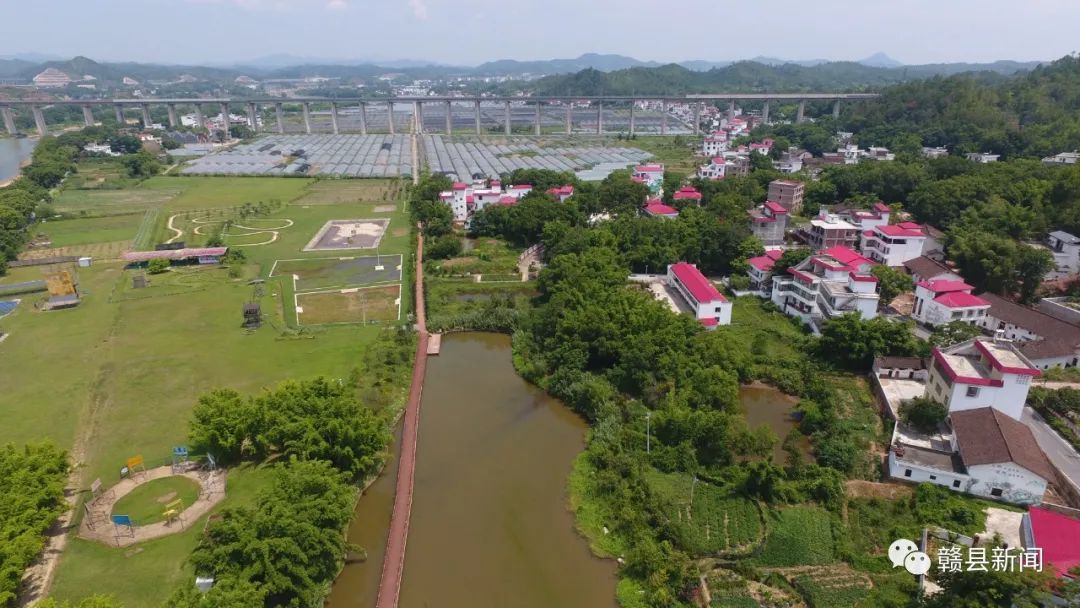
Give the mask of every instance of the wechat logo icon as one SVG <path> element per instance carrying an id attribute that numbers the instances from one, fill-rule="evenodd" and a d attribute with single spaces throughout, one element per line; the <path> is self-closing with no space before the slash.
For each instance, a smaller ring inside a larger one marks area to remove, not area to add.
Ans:
<path id="1" fill-rule="evenodd" d="M 930 556 L 924 552 L 919 551 L 917 546 L 913 541 L 905 539 L 898 539 L 891 544 L 888 550 L 888 556 L 894 568 L 903 566 L 912 575 L 925 575 L 931 568 L 932 562 Z"/>

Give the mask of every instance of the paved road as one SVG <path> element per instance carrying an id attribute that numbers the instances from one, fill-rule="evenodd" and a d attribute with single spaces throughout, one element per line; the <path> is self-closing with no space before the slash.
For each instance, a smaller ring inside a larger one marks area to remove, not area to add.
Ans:
<path id="1" fill-rule="evenodd" d="M 1022 416 L 1022 420 L 1032 431 L 1038 444 L 1043 450 L 1054 465 L 1064 473 L 1075 486 L 1080 487 L 1080 455 L 1046 423 L 1040 415 L 1029 407 L 1025 407 Z"/>
<path id="2" fill-rule="evenodd" d="M 396 608 L 398 605 L 412 505 L 420 403 L 427 358 L 428 338 L 423 293 L 422 254 L 423 238 L 421 234 L 418 238 L 416 261 L 416 318 L 419 338 L 415 355 L 414 370 L 404 417 L 401 450 L 398 465 L 398 475 L 391 521 L 383 567 L 379 584 L 376 608 Z"/>

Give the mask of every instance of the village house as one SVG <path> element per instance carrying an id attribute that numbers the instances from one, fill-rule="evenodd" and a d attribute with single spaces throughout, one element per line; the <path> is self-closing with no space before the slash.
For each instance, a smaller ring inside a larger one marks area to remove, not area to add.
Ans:
<path id="1" fill-rule="evenodd" d="M 897 420 L 888 457 L 889 475 L 898 480 L 934 483 L 954 490 L 1019 504 L 1040 504 L 1049 481 L 1056 479 L 1053 469 L 1031 432 L 1020 420 L 1032 379 L 1041 373 L 1014 345 L 1006 341 L 977 338 L 943 349 L 933 348 L 926 382 L 913 385 L 924 389 L 921 395 L 945 405 L 948 416 L 935 432 L 928 434 L 915 430 L 902 421 L 903 403 L 889 403 L 890 414 Z M 874 371 L 879 387 L 911 382 L 907 380 L 895 381 L 884 360 Z M 890 394 L 893 390 L 882 388 L 883 393 Z"/>
<path id="2" fill-rule="evenodd" d="M 771 284 L 772 270 L 777 260 L 782 257 L 783 251 L 779 249 L 767 249 L 763 255 L 750 258 L 747 261 L 749 267 L 748 274 L 750 281 L 750 290 L 757 292 L 762 297 L 768 299 L 771 293 Z"/>
<path id="3" fill-rule="evenodd" d="M 1071 152 L 1063 152 L 1052 156 L 1042 158 L 1042 164 L 1053 165 L 1074 165 L 1080 163 L 1080 152 L 1075 151 Z"/>
<path id="4" fill-rule="evenodd" d="M 726 132 L 722 131 L 716 131 L 704 137 L 702 149 L 703 156 L 710 157 L 715 157 L 720 155 L 728 149 L 728 137 Z"/>
<path id="5" fill-rule="evenodd" d="M 974 287 L 959 280 L 931 280 L 915 283 L 915 302 L 911 316 L 919 323 L 930 326 L 942 325 L 954 321 L 963 321 L 968 323 L 977 324 L 984 320 L 990 305 L 988 301 L 971 293 Z"/>
<path id="6" fill-rule="evenodd" d="M 927 237 L 922 226 L 912 222 L 902 222 L 898 224 L 879 224 L 868 230 L 864 230 L 860 250 L 862 254 L 880 264 L 893 267 L 901 267 L 906 261 L 922 256 Z"/>
<path id="7" fill-rule="evenodd" d="M 1080 238 L 1061 230 L 1050 232 L 1047 236 L 1047 245 L 1054 259 L 1055 268 L 1050 274 L 1055 275 L 1047 278 L 1057 278 L 1074 274 L 1080 272 Z"/>
<path id="8" fill-rule="evenodd" d="M 643 215 L 651 217 L 658 217 L 668 219 L 673 219 L 677 218 L 679 214 L 678 210 L 664 203 L 659 199 L 649 199 L 642 209 Z"/>
<path id="9" fill-rule="evenodd" d="M 1053 317 L 1043 312 L 1012 302 L 994 294 L 986 293 L 981 296 L 990 306 L 985 317 L 976 323 L 987 332 L 1014 342 L 1020 352 L 1031 361 L 1034 367 L 1044 370 L 1059 367 L 1075 367 L 1080 361 L 1080 327 Z"/>
<path id="10" fill-rule="evenodd" d="M 924 157 L 933 159 L 947 157 L 949 154 L 947 147 L 924 147 L 922 149 L 922 153 Z"/>
<path id="11" fill-rule="evenodd" d="M 673 194 L 672 197 L 674 201 L 684 201 L 700 206 L 702 199 L 702 193 L 692 186 L 687 185 L 682 187 Z"/>
<path id="12" fill-rule="evenodd" d="M 749 211 L 751 233 L 761 240 L 762 244 L 766 246 L 773 246 L 782 245 L 784 241 L 789 217 L 788 210 L 775 201 L 766 201 L 764 204 Z"/>
<path id="13" fill-rule="evenodd" d="M 902 264 L 905 269 L 912 278 L 914 283 L 929 281 L 941 280 L 962 281 L 962 277 L 947 265 L 934 259 L 924 255 L 908 260 Z"/>
<path id="14" fill-rule="evenodd" d="M 475 213 L 492 204 L 511 205 L 515 204 L 528 193 L 532 191 L 532 185 L 512 185 L 503 190 L 501 182 L 497 180 L 492 180 L 487 183 L 480 181 L 470 185 L 463 182 L 454 182 L 451 190 L 441 192 L 439 196 L 441 201 L 451 207 L 454 222 L 463 223 Z"/>
<path id="15" fill-rule="evenodd" d="M 984 152 L 982 153 L 969 153 L 964 156 L 971 161 L 984 164 L 998 161 L 1001 155 Z"/>
<path id="16" fill-rule="evenodd" d="M 822 209 L 817 216 L 807 224 L 801 226 L 797 234 L 810 248 L 817 250 L 837 246 L 841 246 L 849 248 L 854 248 L 858 240 L 859 232 L 856 226 Z"/>
<path id="17" fill-rule="evenodd" d="M 862 157 L 869 160 L 884 161 L 891 161 L 895 160 L 895 154 L 889 151 L 889 149 L 884 147 L 868 147 L 866 151 L 862 155 Z"/>
<path id="18" fill-rule="evenodd" d="M 771 301 L 786 314 L 800 319 L 817 331 L 821 322 L 855 311 L 863 320 L 876 317 L 880 296 L 877 291 L 878 279 L 869 272 L 874 263 L 847 247 L 835 246 L 816 253 L 788 269 L 785 275 L 772 277 Z"/>
<path id="19" fill-rule="evenodd" d="M 766 200 L 777 202 L 791 213 L 798 213 L 802 210 L 805 193 L 805 187 L 803 182 L 794 180 L 774 180 L 769 183 Z"/>
<path id="20" fill-rule="evenodd" d="M 554 187 L 547 190 L 547 194 L 551 195 L 560 202 L 564 202 L 574 194 L 574 189 L 572 185 L 566 185 L 559 187 Z"/>
<path id="21" fill-rule="evenodd" d="M 677 292 L 690 307 L 695 317 L 707 328 L 714 328 L 719 325 L 729 325 L 731 321 L 732 305 L 700 271 L 694 265 L 684 262 L 679 262 L 668 266 L 667 279 L 668 287 Z"/>
<path id="22" fill-rule="evenodd" d="M 843 205 L 838 205 L 830 208 L 829 212 L 850 223 L 856 227 L 860 233 L 889 223 L 892 211 L 889 207 L 879 200 L 868 209 Z"/>
<path id="23" fill-rule="evenodd" d="M 663 164 L 645 164 L 636 166 L 633 170 L 631 177 L 634 181 L 645 184 L 653 194 L 662 192 L 662 190 L 665 168 Z"/>
<path id="24" fill-rule="evenodd" d="M 708 164 L 699 166 L 698 173 L 698 178 L 710 180 L 717 180 L 722 179 L 726 176 L 728 163 L 723 157 L 713 157 Z"/>

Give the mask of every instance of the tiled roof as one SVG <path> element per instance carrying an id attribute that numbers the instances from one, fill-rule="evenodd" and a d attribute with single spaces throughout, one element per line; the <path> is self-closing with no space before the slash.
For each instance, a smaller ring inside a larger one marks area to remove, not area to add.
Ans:
<path id="1" fill-rule="evenodd" d="M 1029 507 L 1028 514 L 1034 545 L 1041 548 L 1043 552 L 1043 560 L 1052 567 L 1058 577 L 1067 576 L 1070 569 L 1080 566 L 1080 521 L 1036 506 Z"/>
<path id="2" fill-rule="evenodd" d="M 991 407 L 957 411 L 949 415 L 964 466 L 1012 462 L 1049 481 L 1056 479 L 1052 467 L 1027 426 Z"/>
<path id="3" fill-rule="evenodd" d="M 924 256 L 919 256 L 903 263 L 903 265 L 911 274 L 926 278 L 932 277 L 944 273 L 948 273 L 957 274 L 947 266 L 928 257 Z"/>
<path id="4" fill-rule="evenodd" d="M 934 298 L 934 301 L 947 307 L 952 308 L 965 308 L 983 306 L 989 306 L 989 302 L 977 296 L 972 295 L 968 293 L 958 291 L 954 292 L 945 293 Z"/>
<path id="5" fill-rule="evenodd" d="M 962 281 L 954 280 L 932 280 L 928 281 L 924 280 L 917 283 L 917 286 L 922 287 L 934 293 L 965 292 L 970 292 L 974 287 Z"/>
<path id="6" fill-rule="evenodd" d="M 677 215 L 679 211 L 657 200 L 655 201 L 651 201 L 644 207 L 645 213 L 652 215 Z"/>
<path id="7" fill-rule="evenodd" d="M 679 262 L 671 266 L 671 271 L 699 303 L 719 301 L 719 303 L 728 301 L 705 276 L 694 266 L 685 262 Z"/>
<path id="8" fill-rule="evenodd" d="M 1017 304 L 994 294 L 986 293 L 981 296 L 991 305 L 987 314 L 998 320 L 1028 330 L 1042 339 L 1026 341 L 1016 344 L 1020 351 L 1029 358 L 1040 359 L 1067 356 L 1075 353 L 1080 345 L 1080 328 L 1031 308 Z"/>
<path id="9" fill-rule="evenodd" d="M 921 227 L 912 228 L 901 225 L 880 225 L 874 228 L 883 234 L 892 237 L 907 237 L 911 238 L 918 237 L 926 237 Z"/>

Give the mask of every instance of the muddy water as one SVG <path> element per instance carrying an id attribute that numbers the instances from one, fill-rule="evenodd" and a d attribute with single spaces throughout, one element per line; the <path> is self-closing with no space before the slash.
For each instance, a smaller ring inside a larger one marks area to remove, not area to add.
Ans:
<path id="1" fill-rule="evenodd" d="M 586 541 L 575 533 L 573 516 L 567 509 L 566 481 L 573 460 L 584 447 L 585 424 L 566 407 L 525 382 L 512 369 L 509 337 L 494 334 L 460 333 L 443 336 L 441 355 L 429 359 L 422 403 L 414 499 L 400 603 L 401 608 L 472 608 L 491 606 L 523 608 L 614 608 L 615 563 L 591 556 Z M 327 605 L 331 608 L 374 608 L 396 480 L 396 460 L 360 500 L 348 539 L 368 549 L 367 562 L 347 564 L 335 584 Z"/>
<path id="2" fill-rule="evenodd" d="M 768 426 L 776 435 L 778 440 L 774 446 L 773 455 L 774 462 L 779 464 L 785 462 L 785 454 L 782 448 L 783 441 L 788 432 L 797 426 L 797 421 L 790 415 L 798 400 L 770 386 L 753 384 L 740 387 L 740 407 L 746 418 L 748 426 L 752 428 L 762 425 Z M 810 456 L 810 447 L 808 439 L 804 436 L 800 436 L 799 445 L 804 456 Z"/>
<path id="3" fill-rule="evenodd" d="M 476 333 L 444 335 L 441 355 L 429 360 L 422 404 L 414 502 L 401 595 L 400 608 L 475 608 L 479 606 L 513 606 L 517 608 L 608 608 L 614 606 L 615 563 L 591 556 L 586 541 L 575 533 L 572 513 L 567 510 L 566 481 L 573 460 L 584 446 L 585 423 L 561 404 L 525 382 L 512 369 L 509 337 Z"/>
<path id="4" fill-rule="evenodd" d="M 37 142 L 37 139 L 27 138 L 0 138 L 0 182 L 4 182 L 17 176 L 20 172 L 22 163 L 29 159 Z"/>

